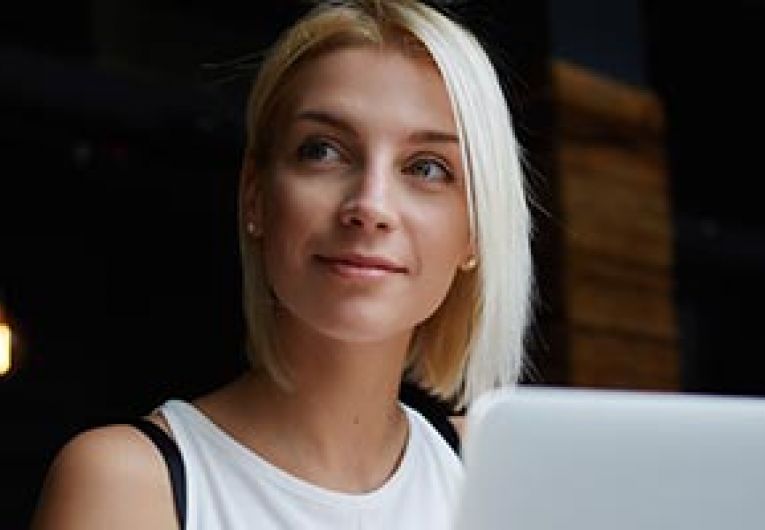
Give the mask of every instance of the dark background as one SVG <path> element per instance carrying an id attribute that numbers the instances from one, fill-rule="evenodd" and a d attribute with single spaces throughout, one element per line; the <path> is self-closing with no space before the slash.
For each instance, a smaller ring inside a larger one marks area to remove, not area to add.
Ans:
<path id="1" fill-rule="evenodd" d="M 235 200 L 242 135 L 241 111 L 258 53 L 303 7 L 292 1 L 238 3 L 168 0 L 150 2 L 92 1 L 17 4 L 4 13 L 0 56 L 0 146 L 3 158 L 0 186 L 0 306 L 15 330 L 16 369 L 0 381 L 3 416 L 0 467 L 0 528 L 25 528 L 52 454 L 72 435 L 87 427 L 141 415 L 169 396 L 191 397 L 231 378 L 243 366 L 238 252 L 235 228 Z M 723 2 L 553 0 L 445 2 L 492 47 L 494 58 L 505 67 L 519 133 L 539 168 L 552 173 L 550 127 L 554 117 L 537 88 L 543 86 L 550 59 L 564 58 L 628 83 L 655 90 L 665 104 L 676 261 L 676 304 L 681 336 L 683 391 L 765 395 L 765 350 L 759 342 L 760 303 L 765 293 L 765 241 L 760 194 L 764 83 L 759 79 L 764 47 L 765 1 Z"/>

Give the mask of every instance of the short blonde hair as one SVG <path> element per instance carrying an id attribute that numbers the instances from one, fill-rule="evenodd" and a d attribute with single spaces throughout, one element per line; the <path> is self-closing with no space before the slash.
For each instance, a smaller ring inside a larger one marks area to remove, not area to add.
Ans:
<path id="1" fill-rule="evenodd" d="M 467 200 L 471 233 L 476 246 L 478 266 L 470 272 L 458 272 L 442 305 L 415 330 L 406 363 L 406 375 L 447 400 L 466 405 L 486 390 L 516 382 L 523 366 L 525 332 L 529 316 L 531 280 L 530 217 L 526 201 L 521 160 L 508 109 L 497 75 L 484 49 L 469 31 L 431 7 L 412 0 L 346 0 L 320 3 L 285 32 L 268 53 L 255 80 L 248 103 L 246 156 L 257 166 L 267 166 L 271 139 L 269 125 L 286 79 L 299 63 L 331 46 L 384 45 L 401 49 L 405 39 L 417 44 L 439 69 L 450 98 L 459 136 L 467 185 Z M 289 370 L 280 359 L 275 334 L 273 299 L 266 278 L 259 243 L 246 236 L 243 195 L 246 175 L 243 171 L 240 193 L 239 235 L 243 268 L 243 295 L 248 338 L 248 352 L 252 366 L 264 368 L 276 382 L 289 386 Z"/>

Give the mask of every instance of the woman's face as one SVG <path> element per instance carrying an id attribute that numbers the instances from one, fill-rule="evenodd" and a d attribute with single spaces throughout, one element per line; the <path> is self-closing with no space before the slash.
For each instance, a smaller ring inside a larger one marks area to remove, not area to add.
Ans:
<path id="1" fill-rule="evenodd" d="M 424 59 L 407 57 L 397 51 L 354 47 L 331 51 L 304 63 L 285 85 L 286 99 L 278 118 L 268 175 L 256 176 L 270 182 L 262 190 L 262 211 L 251 212 L 262 232 L 262 247 L 268 282 L 287 314 L 325 336 L 348 342 L 376 342 L 406 335 L 433 313 L 446 296 L 458 266 L 471 255 L 464 176 L 454 120 L 445 87 L 435 67 Z M 249 197 L 257 197 L 253 182 Z"/>

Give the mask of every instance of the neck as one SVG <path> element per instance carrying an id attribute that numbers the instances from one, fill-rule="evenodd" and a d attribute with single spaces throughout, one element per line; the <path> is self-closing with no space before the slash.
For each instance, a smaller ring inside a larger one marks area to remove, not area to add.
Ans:
<path id="1" fill-rule="evenodd" d="M 258 430 L 270 434 L 270 439 L 261 438 L 259 452 L 272 450 L 271 456 L 277 465 L 322 485 L 350 491 L 367 491 L 381 484 L 395 470 L 407 436 L 407 423 L 398 402 L 399 385 L 410 337 L 409 333 L 376 342 L 348 343 L 298 329 L 282 331 L 281 354 L 289 368 L 293 387 L 289 390 L 282 389 L 264 374 L 248 374 L 241 383 L 249 405 L 248 417 L 257 418 Z"/>

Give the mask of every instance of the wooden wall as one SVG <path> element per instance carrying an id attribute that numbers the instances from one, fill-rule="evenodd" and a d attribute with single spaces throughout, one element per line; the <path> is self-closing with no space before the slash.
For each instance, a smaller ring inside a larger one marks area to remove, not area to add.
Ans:
<path id="1" fill-rule="evenodd" d="M 664 125 L 662 108 L 653 93 L 596 75 L 590 71 L 564 62 L 554 62 L 552 72 L 552 90 L 557 119 L 555 126 L 558 192 L 562 252 L 561 273 L 563 328 L 565 334 L 567 383 L 572 386 L 641 389 L 671 390 L 679 387 L 679 353 L 673 301 L 671 216 L 663 133 Z"/>

